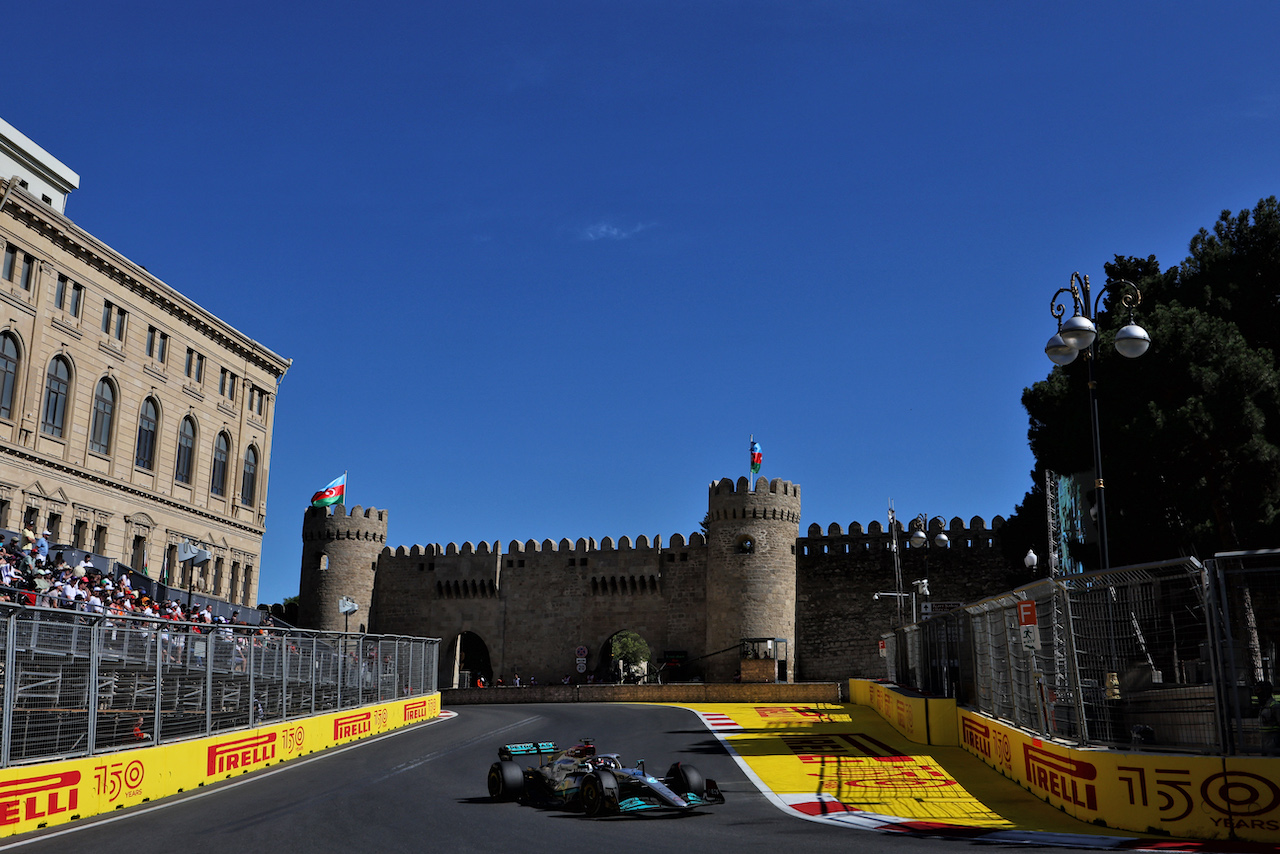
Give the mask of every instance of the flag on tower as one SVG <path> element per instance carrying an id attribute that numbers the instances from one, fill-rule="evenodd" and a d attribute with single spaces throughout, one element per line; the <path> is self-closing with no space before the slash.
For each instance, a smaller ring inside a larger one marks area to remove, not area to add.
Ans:
<path id="1" fill-rule="evenodd" d="M 330 483 L 322 490 L 313 495 L 311 501 L 311 507 L 325 507 L 335 504 L 345 504 L 345 492 L 346 472 L 344 474 Z"/>
<path id="2" fill-rule="evenodd" d="M 752 440 L 749 447 L 750 459 L 750 469 L 752 474 L 758 474 L 762 464 L 762 455 L 761 446 L 756 441 Z"/>

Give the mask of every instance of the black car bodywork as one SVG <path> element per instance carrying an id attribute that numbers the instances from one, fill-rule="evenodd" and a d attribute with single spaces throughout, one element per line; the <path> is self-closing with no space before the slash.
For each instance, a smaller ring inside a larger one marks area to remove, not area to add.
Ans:
<path id="1" fill-rule="evenodd" d="M 514 800 L 539 806 L 581 810 L 590 816 L 657 811 L 688 811 L 707 805 L 724 803 L 724 798 L 714 780 L 704 779 L 694 766 L 678 762 L 671 765 L 665 777 L 647 775 L 642 759 L 633 767 L 625 767 L 617 754 L 598 754 L 590 738 L 560 751 L 553 742 L 534 742 L 504 745 L 499 751 L 499 760 L 489 768 L 487 783 L 490 796 L 497 800 Z M 537 757 L 538 765 L 521 766 L 516 757 Z"/>

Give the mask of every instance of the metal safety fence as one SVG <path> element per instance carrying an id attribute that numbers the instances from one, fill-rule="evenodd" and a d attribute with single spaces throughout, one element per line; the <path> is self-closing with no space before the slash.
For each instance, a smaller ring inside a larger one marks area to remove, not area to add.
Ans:
<path id="1" fill-rule="evenodd" d="M 1048 578 L 896 630 L 885 637 L 890 680 L 923 693 L 956 698 L 958 703 L 1048 737 L 1116 748 L 1174 750 L 1226 755 L 1271 752 L 1275 744 L 1265 742 L 1257 716 L 1269 683 L 1276 682 L 1276 644 L 1280 637 L 1280 551 L 1222 554 L 1202 564 L 1194 558 Z"/>
<path id="2" fill-rule="evenodd" d="M 318 632 L 231 624 L 194 624 L 150 618 L 89 614 L 79 611 L 0 605 L 3 729 L 0 745 L 0 767 L 88 755 L 203 736 L 437 691 L 439 639 Z"/>

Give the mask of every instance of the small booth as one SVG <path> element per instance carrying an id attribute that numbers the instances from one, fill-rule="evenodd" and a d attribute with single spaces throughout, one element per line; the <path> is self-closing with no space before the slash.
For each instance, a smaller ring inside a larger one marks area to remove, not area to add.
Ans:
<path id="1" fill-rule="evenodd" d="M 745 683 L 772 683 L 788 681 L 788 641 L 784 638 L 745 638 L 740 641 L 740 654 L 739 681 Z"/>

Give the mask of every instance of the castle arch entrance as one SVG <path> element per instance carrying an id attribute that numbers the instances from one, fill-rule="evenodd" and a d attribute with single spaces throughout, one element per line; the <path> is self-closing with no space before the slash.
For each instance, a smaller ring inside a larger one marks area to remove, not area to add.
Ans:
<path id="1" fill-rule="evenodd" d="M 454 638 L 444 660 L 451 665 L 451 683 L 453 687 L 476 687 L 478 679 L 483 679 L 486 686 L 493 684 L 493 674 L 489 650 L 482 638 L 476 633 L 469 631 L 462 631 Z"/>
<path id="2" fill-rule="evenodd" d="M 602 643 L 597 659 L 597 664 L 593 671 L 596 681 L 620 683 L 638 683 L 659 681 L 654 659 L 656 653 L 642 635 L 634 630 L 624 629 L 613 633 Z"/>

